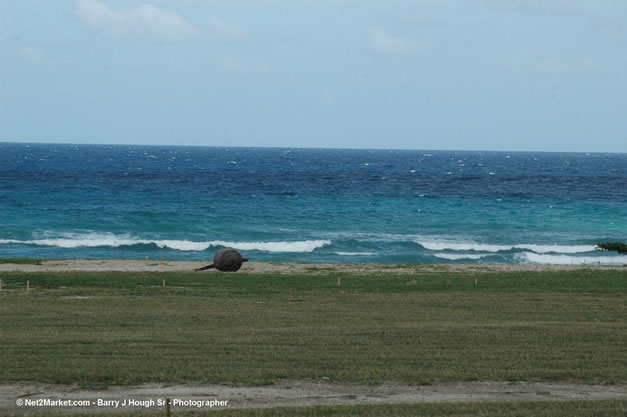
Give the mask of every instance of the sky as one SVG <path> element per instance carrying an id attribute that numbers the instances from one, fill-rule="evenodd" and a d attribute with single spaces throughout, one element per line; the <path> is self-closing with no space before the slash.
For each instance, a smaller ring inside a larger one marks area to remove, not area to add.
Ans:
<path id="1" fill-rule="evenodd" d="M 286 147 L 597 152 L 627 152 L 627 0 L 183 0 L 0 0 L 0 142 L 26 142 Z"/>

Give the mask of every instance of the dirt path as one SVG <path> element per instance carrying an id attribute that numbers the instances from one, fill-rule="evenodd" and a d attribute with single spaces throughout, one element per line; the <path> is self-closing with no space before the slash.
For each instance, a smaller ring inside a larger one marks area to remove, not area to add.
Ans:
<path id="1" fill-rule="evenodd" d="M 161 402 L 168 397 L 173 403 L 173 409 L 250 408 L 262 408 L 284 406 L 345 405 L 408 403 L 535 400 L 576 400 L 627 399 L 627 385 L 602 386 L 598 385 L 494 382 L 469 382 L 440 384 L 425 386 L 413 386 L 389 383 L 376 386 L 331 383 L 324 380 L 318 381 L 289 381 L 270 386 L 250 387 L 235 387 L 223 385 L 210 385 L 188 386 L 150 384 L 136 387 L 113 387 L 102 391 L 84 390 L 74 386 L 31 384 L 0 385 L 0 412 L 38 413 L 69 412 L 119 412 L 140 409 L 164 408 Z M 40 406 L 28 405 L 27 401 L 46 400 L 88 400 L 92 404 L 86 407 L 70 406 Z M 228 402 L 211 406 L 210 401 Z M 131 401 L 135 401 L 135 407 L 128 406 Z"/>
<path id="2" fill-rule="evenodd" d="M 534 265 L 442 264 L 390 265 L 368 264 L 338 264 L 322 263 L 318 264 L 298 263 L 274 263 L 248 262 L 243 265 L 241 272 L 284 274 L 291 273 L 314 273 L 382 273 L 399 274 L 445 272 L 490 272 L 513 271 L 548 271 L 589 269 L 602 270 L 620 270 L 627 271 L 627 268 L 619 266 L 598 266 L 594 265 L 584 266 Z M 4 263 L 0 264 L 0 271 L 46 272 L 47 271 L 114 271 L 155 272 L 192 271 L 211 262 L 162 261 L 156 260 L 51 260 L 44 261 L 39 264 L 16 264 Z M 214 270 L 201 273 L 218 273 Z"/>

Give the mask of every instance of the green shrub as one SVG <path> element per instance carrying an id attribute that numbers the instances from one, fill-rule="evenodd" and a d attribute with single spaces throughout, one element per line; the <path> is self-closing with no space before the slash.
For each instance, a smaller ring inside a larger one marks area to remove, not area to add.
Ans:
<path id="1" fill-rule="evenodd" d="M 626 253 L 627 253 L 627 244 L 623 243 L 615 242 L 608 242 L 604 243 L 597 243 L 597 247 L 603 250 L 614 251 L 616 251 L 621 254 Z"/>

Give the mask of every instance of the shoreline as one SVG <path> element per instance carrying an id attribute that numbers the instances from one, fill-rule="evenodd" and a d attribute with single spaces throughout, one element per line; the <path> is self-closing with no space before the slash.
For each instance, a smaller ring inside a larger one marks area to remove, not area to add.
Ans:
<path id="1" fill-rule="evenodd" d="M 278 274 L 319 274 L 334 273 L 369 274 L 373 273 L 390 274 L 443 273 L 485 273 L 508 272 L 569 271 L 586 270 L 610 270 L 627 271 L 627 267 L 623 266 L 573 265 L 519 265 L 497 264 L 367 264 L 325 263 L 296 263 L 246 262 L 238 272 L 243 273 Z M 42 260 L 37 263 L 0 263 L 0 272 L 66 272 L 70 271 L 101 272 L 195 272 L 194 270 L 210 263 L 210 261 L 201 262 L 193 261 L 130 260 L 111 259 L 107 260 Z M 197 273 L 221 273 L 215 269 Z"/>

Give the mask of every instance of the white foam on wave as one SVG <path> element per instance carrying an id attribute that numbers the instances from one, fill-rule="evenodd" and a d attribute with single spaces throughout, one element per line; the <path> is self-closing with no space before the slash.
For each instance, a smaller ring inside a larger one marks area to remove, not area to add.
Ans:
<path id="1" fill-rule="evenodd" d="M 414 241 L 422 246 L 426 249 L 431 250 L 444 250 L 467 251 L 473 250 L 477 251 L 498 252 L 512 249 L 512 246 L 497 245 L 473 243 L 456 243 L 444 241 Z"/>
<path id="2" fill-rule="evenodd" d="M 56 238 L 49 238 L 29 240 L 22 241 L 18 240 L 0 240 L 0 243 L 7 243 L 22 244 L 42 246 L 53 246 L 63 248 L 94 247 L 106 246 L 113 247 L 117 247 L 136 244 L 148 244 L 152 241 L 132 239 L 127 237 L 118 236 L 111 234 L 100 234 L 90 233 L 92 234 L 79 235 L 63 234 L 68 237 Z"/>
<path id="3" fill-rule="evenodd" d="M 372 256 L 376 255 L 376 253 L 372 252 L 335 252 L 336 255 L 343 256 Z"/>
<path id="4" fill-rule="evenodd" d="M 242 250 L 255 250 L 271 252 L 311 252 L 318 248 L 320 248 L 331 244 L 331 240 L 308 240 L 304 241 L 289 241 L 267 242 L 228 242 L 220 241 L 210 242 L 212 246 L 224 246 Z"/>
<path id="5" fill-rule="evenodd" d="M 185 240 L 157 240 L 153 241 L 143 241 L 140 243 L 147 244 L 153 243 L 162 248 L 167 248 L 184 251 L 202 251 L 207 249 L 211 246 L 209 242 L 197 242 Z"/>
<path id="6" fill-rule="evenodd" d="M 615 256 L 580 256 L 558 255 L 537 254 L 535 253 L 526 252 L 518 254 L 515 256 L 518 261 L 522 263 L 544 264 L 559 265 L 582 265 L 586 264 L 591 265 L 598 265 L 599 261 L 603 265 L 623 265 L 627 264 L 627 256 L 623 255 Z"/>
<path id="7" fill-rule="evenodd" d="M 439 253 L 435 253 L 434 256 L 445 259 L 452 260 L 457 260 L 466 259 L 477 260 L 487 256 L 490 256 L 490 254 L 457 254 Z"/>
<path id="8" fill-rule="evenodd" d="M 493 252 L 507 251 L 515 249 L 529 250 L 533 252 L 542 254 L 547 253 L 561 253 L 568 254 L 592 252 L 596 250 L 596 246 L 592 245 L 549 245 L 527 244 L 500 245 L 490 244 L 483 244 L 472 242 L 464 242 L 458 243 L 446 241 L 432 241 L 416 240 L 414 242 L 419 244 L 429 250 L 445 250 L 468 251 L 478 251 Z"/>
<path id="9" fill-rule="evenodd" d="M 137 239 L 127 236 L 119 236 L 109 233 L 91 233 L 89 234 L 75 235 L 67 234 L 60 238 L 51 238 L 28 240 L 23 241 L 10 239 L 0 240 L 0 244 L 22 244 L 42 246 L 51 246 L 63 248 L 96 247 L 115 247 L 153 244 L 160 248 L 166 248 L 183 251 L 202 251 L 212 247 L 220 246 L 243 250 L 253 250 L 269 252 L 311 252 L 318 248 L 331 244 L 330 240 L 279 241 L 273 242 L 240 242 L 214 241 L 198 242 L 186 240 L 159 240 Z"/>
<path id="10" fill-rule="evenodd" d="M 561 253 L 570 254 L 592 252 L 598 249 L 595 245 L 548 245 L 526 244 L 515 245 L 514 248 L 524 249 L 543 254 L 546 253 Z"/>

